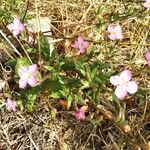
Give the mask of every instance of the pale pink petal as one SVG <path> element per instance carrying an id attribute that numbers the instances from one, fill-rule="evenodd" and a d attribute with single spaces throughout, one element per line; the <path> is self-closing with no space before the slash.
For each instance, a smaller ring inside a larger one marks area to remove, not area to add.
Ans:
<path id="1" fill-rule="evenodd" d="M 114 32 L 115 29 L 114 28 L 112 25 L 109 25 L 107 29 L 108 32 L 110 33 Z"/>
<path id="2" fill-rule="evenodd" d="M 22 32 L 23 32 L 25 28 L 24 24 L 20 24 L 19 28 L 21 33 Z"/>
<path id="3" fill-rule="evenodd" d="M 118 85 L 120 80 L 120 76 L 116 75 L 115 76 L 111 76 L 110 79 L 110 83 L 115 86 L 117 86 Z"/>
<path id="4" fill-rule="evenodd" d="M 117 86 L 116 91 L 115 89 L 115 94 L 118 98 L 122 100 L 123 99 L 127 96 L 127 90 L 122 86 Z"/>
<path id="5" fill-rule="evenodd" d="M 84 43 L 83 37 L 81 36 L 79 36 L 78 39 L 78 43 L 79 45 L 83 43 Z"/>
<path id="6" fill-rule="evenodd" d="M 150 0 L 145 0 L 147 1 L 143 4 L 145 8 L 150 8 Z"/>
<path id="7" fill-rule="evenodd" d="M 26 88 L 27 84 L 27 80 L 21 79 L 19 81 L 19 88 L 23 88 L 22 89 Z"/>
<path id="8" fill-rule="evenodd" d="M 32 64 L 34 65 L 29 66 L 29 68 L 28 72 L 33 75 L 34 75 L 38 72 L 38 68 L 37 64 Z"/>
<path id="9" fill-rule="evenodd" d="M 86 49 L 83 47 L 78 48 L 80 49 L 80 53 L 83 54 L 86 52 Z"/>
<path id="10" fill-rule="evenodd" d="M 112 40 L 116 40 L 117 39 L 115 35 L 115 34 L 110 33 L 112 34 L 108 35 L 108 37 Z"/>
<path id="11" fill-rule="evenodd" d="M 120 25 L 116 25 L 118 26 L 115 26 L 115 32 L 118 33 L 122 33 L 122 27 Z"/>
<path id="12" fill-rule="evenodd" d="M 35 87 L 37 85 L 37 81 L 36 77 L 32 76 L 28 79 L 27 83 L 28 81 L 28 83 L 31 87 Z"/>
<path id="13" fill-rule="evenodd" d="M 18 18 L 14 18 L 13 22 L 15 26 L 16 25 L 17 26 L 21 24 L 21 22 L 19 18 L 17 17 Z"/>
<path id="14" fill-rule="evenodd" d="M 26 74 L 27 73 L 29 68 L 26 66 L 21 66 L 18 70 L 18 74 L 20 78 L 25 78 Z"/>
<path id="15" fill-rule="evenodd" d="M 138 86 L 136 82 L 134 81 L 129 81 L 127 84 L 126 88 L 129 93 L 132 94 L 136 93 L 138 89 Z"/>
<path id="16" fill-rule="evenodd" d="M 89 46 L 89 43 L 85 41 L 83 42 L 83 46 L 86 50 Z"/>
<path id="17" fill-rule="evenodd" d="M 122 40 L 124 37 L 122 33 L 118 33 L 117 35 L 116 33 L 116 38 Z"/>
<path id="18" fill-rule="evenodd" d="M 7 110 L 11 111 L 11 110 L 15 112 L 16 110 L 17 105 L 16 101 L 14 101 L 9 98 L 7 99 L 6 108 Z"/>
<path id="19" fill-rule="evenodd" d="M 7 27 L 10 31 L 13 31 L 14 30 L 14 26 L 11 22 L 11 24 L 8 24 Z"/>
<path id="20" fill-rule="evenodd" d="M 150 66 L 150 60 L 147 62 L 148 66 Z"/>
<path id="21" fill-rule="evenodd" d="M 13 101 L 9 98 L 8 97 L 6 105 L 6 109 L 10 111 L 11 109 L 11 101 Z"/>
<path id="22" fill-rule="evenodd" d="M 150 51 L 146 52 L 145 58 L 148 60 L 150 60 Z"/>
<path id="23" fill-rule="evenodd" d="M 14 36 L 16 36 L 20 34 L 20 31 L 18 30 L 13 30 L 12 32 Z"/>
<path id="24" fill-rule="evenodd" d="M 120 79 L 126 82 L 130 81 L 132 76 L 131 72 L 129 70 L 125 70 L 123 71 L 122 71 L 120 75 Z"/>

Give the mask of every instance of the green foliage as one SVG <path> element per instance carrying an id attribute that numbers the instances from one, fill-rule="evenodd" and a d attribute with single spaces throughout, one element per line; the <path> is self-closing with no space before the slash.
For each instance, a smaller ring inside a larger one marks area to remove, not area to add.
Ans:
<path id="1" fill-rule="evenodd" d="M 20 91 L 20 95 L 19 100 L 20 104 L 19 102 L 21 108 L 24 109 L 24 108 L 28 110 L 26 111 L 32 112 L 34 108 L 34 104 L 37 99 L 38 95 L 41 90 L 41 88 L 42 87 L 38 86 L 31 89 L 30 89 L 26 90 L 28 89 Z"/>
<path id="2" fill-rule="evenodd" d="M 93 103 L 98 104 L 99 102 L 100 97 L 99 97 L 101 89 L 106 90 L 102 87 L 107 81 L 110 75 L 110 73 L 106 71 L 110 66 L 110 65 L 104 62 L 104 63 L 101 62 L 95 58 L 95 61 L 91 60 L 95 57 L 96 53 L 92 52 L 87 55 L 82 57 L 75 57 L 72 59 L 65 58 L 64 56 L 60 57 L 59 58 L 56 52 L 51 59 L 51 65 L 45 65 L 42 67 L 46 70 L 46 74 L 45 76 L 47 77 L 44 81 L 40 83 L 40 85 L 34 88 L 26 90 L 26 92 L 20 93 L 21 97 L 23 96 L 25 98 L 20 98 L 24 101 L 23 99 L 26 99 L 26 103 L 23 102 L 24 107 L 29 111 L 33 111 L 34 103 L 38 96 L 38 93 L 41 92 L 48 91 L 49 93 L 49 98 L 60 99 L 58 98 L 64 99 L 67 101 L 67 105 L 68 109 L 70 108 L 73 101 L 78 104 L 85 104 L 84 99 L 87 98 Z M 18 70 L 19 66 L 22 65 L 29 65 L 29 61 L 25 58 L 22 58 L 17 61 L 16 70 Z M 47 55 L 46 50 L 43 54 L 46 56 Z M 82 94 L 77 94 L 80 90 Z M 47 50 L 48 52 L 48 48 L 47 46 Z M 45 58 L 46 59 L 49 57 Z"/>
<path id="3" fill-rule="evenodd" d="M 18 69 L 22 66 L 29 66 L 31 64 L 29 60 L 26 58 L 21 58 L 17 59 L 17 62 L 15 68 L 15 72 L 17 75 Z"/>
<path id="4" fill-rule="evenodd" d="M 50 57 L 50 48 L 47 37 L 42 35 L 40 35 L 40 46 L 42 55 L 45 60 L 48 60 Z"/>

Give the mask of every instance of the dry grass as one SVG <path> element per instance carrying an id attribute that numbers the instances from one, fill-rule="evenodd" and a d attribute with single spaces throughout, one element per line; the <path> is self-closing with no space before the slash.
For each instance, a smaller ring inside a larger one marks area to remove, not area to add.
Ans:
<path id="1" fill-rule="evenodd" d="M 150 87 L 150 72 L 143 68 L 146 62 L 144 58 L 145 52 L 150 48 L 150 10 L 145 10 L 143 7 L 141 2 L 112 0 L 54 0 L 48 1 L 46 0 L 38 3 L 40 15 L 50 17 L 52 21 L 52 28 L 53 38 L 62 39 L 62 41 L 55 44 L 56 47 L 61 48 L 60 51 L 64 51 L 69 56 L 76 54 L 70 47 L 71 42 L 78 36 L 82 34 L 85 38 L 91 42 L 91 48 L 101 52 L 98 58 L 101 60 L 106 60 L 113 65 L 111 69 L 115 71 L 127 68 L 134 72 L 134 77 L 140 86 L 141 93 L 128 101 L 125 107 L 123 105 L 126 124 L 130 126 L 129 132 L 125 133 L 128 128 L 128 126 L 119 127 L 112 119 L 107 119 L 100 112 L 101 120 L 99 123 L 77 122 L 72 115 L 67 115 L 65 110 L 58 111 L 57 119 L 53 121 L 50 115 L 50 112 L 46 105 L 42 106 L 39 106 L 35 112 L 31 114 L 24 112 L 11 113 L 3 109 L 3 106 L 0 110 L 0 149 L 5 150 L 22 150 L 27 149 L 34 150 L 71 150 L 75 149 L 84 150 L 140 150 L 150 150 L 150 127 L 150 109 L 149 111 L 150 103 L 149 89 Z M 123 32 L 126 38 L 123 41 L 113 42 L 108 39 L 106 29 L 110 23 L 120 24 L 123 28 Z M 0 44 L 0 60 L 5 67 L 5 63 L 9 58 L 14 59 L 19 56 L 14 53 L 14 49 L 8 44 L 6 40 L 2 39 Z M 110 101 L 110 95 L 102 95 L 102 104 L 113 113 L 116 118 L 119 112 L 118 106 L 113 106 Z M 129 15 L 126 12 L 130 7 L 132 12 L 133 10 L 132 16 L 121 18 L 114 20 L 113 19 L 109 20 L 110 13 L 118 13 Z M 30 3 L 25 20 L 36 15 L 34 2 L 30 0 Z M 2 31 L 7 33 L 5 27 Z M 23 14 L 24 10 L 20 10 L 20 13 Z M 25 2 L 20 6 L 26 6 Z M 1 72 L 1 78 L 5 77 Z M 15 13 L 13 9 L 11 13 Z"/>

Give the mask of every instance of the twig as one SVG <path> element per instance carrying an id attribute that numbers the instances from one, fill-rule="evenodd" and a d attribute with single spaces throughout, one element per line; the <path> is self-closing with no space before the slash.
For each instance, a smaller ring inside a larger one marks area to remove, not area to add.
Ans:
<path id="1" fill-rule="evenodd" d="M 24 24 L 24 20 L 26 16 L 29 6 L 29 0 L 27 2 L 26 9 L 24 15 L 22 19 L 22 21 Z"/>
<path id="2" fill-rule="evenodd" d="M 22 58 L 21 54 L 19 52 L 15 47 L 6 36 L 2 31 L 1 29 L 0 32 L 0 33 L 3 37 L 10 45 L 18 55 Z"/>
<path id="3" fill-rule="evenodd" d="M 31 142 L 36 150 L 39 150 L 39 148 L 38 148 L 33 140 L 29 134 L 27 134 Z"/>
<path id="4" fill-rule="evenodd" d="M 25 53 L 30 62 L 32 63 L 32 61 L 30 57 L 26 51 L 21 43 L 18 39 L 19 38 L 15 38 L 20 45 L 23 50 Z"/>

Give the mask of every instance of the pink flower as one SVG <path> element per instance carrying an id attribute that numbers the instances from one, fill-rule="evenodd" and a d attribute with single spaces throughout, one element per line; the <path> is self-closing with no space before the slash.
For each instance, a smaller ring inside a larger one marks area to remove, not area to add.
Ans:
<path id="1" fill-rule="evenodd" d="M 34 64 L 30 66 L 29 67 L 25 66 L 20 67 L 18 70 L 18 74 L 20 78 L 19 83 L 19 87 L 24 89 L 27 85 L 28 84 L 32 87 L 33 87 L 37 85 L 37 80 L 38 66 L 35 64 Z"/>
<path id="2" fill-rule="evenodd" d="M 11 110 L 15 112 L 16 110 L 17 105 L 16 101 L 14 101 L 9 98 L 7 99 L 6 108 L 7 110 L 11 111 Z"/>
<path id="3" fill-rule="evenodd" d="M 87 112 L 88 106 L 83 106 L 77 110 L 75 114 L 76 119 L 80 120 L 84 120 L 86 116 L 85 115 L 86 110 Z"/>
<path id="4" fill-rule="evenodd" d="M 146 0 L 144 4 L 143 4 L 145 8 L 146 8 L 150 9 L 150 0 Z"/>
<path id="5" fill-rule="evenodd" d="M 12 32 L 14 36 L 16 36 L 20 34 L 20 33 L 24 31 L 25 27 L 23 23 L 22 24 L 19 18 L 14 18 L 13 23 L 9 23 L 11 24 L 7 25 L 7 27 L 10 31 L 11 32 Z"/>
<path id="6" fill-rule="evenodd" d="M 79 36 L 77 40 L 78 41 L 74 41 L 76 42 L 71 46 L 73 47 L 80 50 L 80 54 L 84 54 L 85 53 L 87 48 L 89 47 L 89 43 L 85 41 L 84 40 L 82 36 Z"/>
<path id="7" fill-rule="evenodd" d="M 150 67 L 150 51 L 146 52 L 145 59 L 146 57 L 147 63 Z"/>
<path id="8" fill-rule="evenodd" d="M 128 93 L 133 94 L 136 92 L 137 92 L 138 88 L 138 86 L 135 81 L 131 81 L 132 74 L 131 73 L 129 70 L 125 70 L 121 72 L 120 75 L 117 75 L 110 77 L 110 81 L 112 85 L 116 86 L 115 95 L 120 99 L 124 99 L 127 95 Z"/>
<path id="9" fill-rule="evenodd" d="M 124 37 L 122 31 L 122 29 L 120 25 L 115 25 L 117 26 L 113 25 L 109 25 L 107 30 L 109 34 L 110 35 L 108 37 L 112 40 L 122 40 Z"/>

